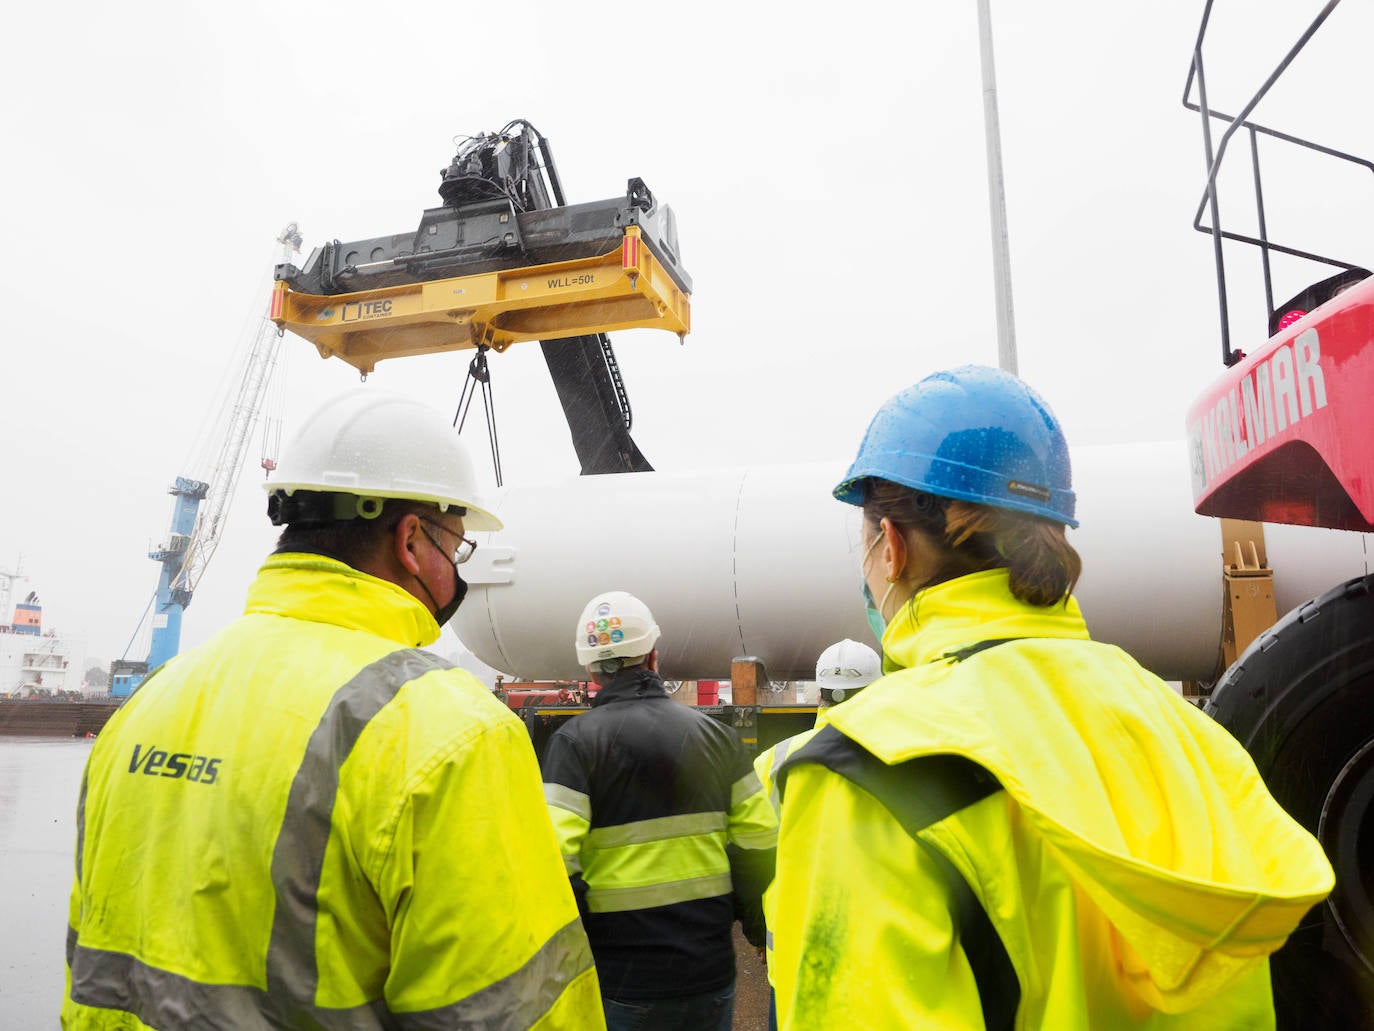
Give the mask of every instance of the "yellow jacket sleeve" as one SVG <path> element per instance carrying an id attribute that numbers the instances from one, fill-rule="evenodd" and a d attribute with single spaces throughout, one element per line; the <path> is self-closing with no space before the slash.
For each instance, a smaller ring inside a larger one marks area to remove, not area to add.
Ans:
<path id="1" fill-rule="evenodd" d="M 393 962 L 385 993 L 390 1008 L 399 1014 L 434 1010 L 486 991 L 494 1013 L 518 1017 L 509 1026 L 549 1028 L 598 1028 L 604 1026 L 595 971 L 544 802 L 536 760 L 525 728 L 513 719 L 477 731 L 434 766 L 398 813 L 379 879 L 393 922 Z"/>

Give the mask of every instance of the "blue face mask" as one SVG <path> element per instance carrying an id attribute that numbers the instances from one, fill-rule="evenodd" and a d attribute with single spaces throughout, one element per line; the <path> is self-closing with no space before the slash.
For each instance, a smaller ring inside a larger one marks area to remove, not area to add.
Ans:
<path id="1" fill-rule="evenodd" d="M 866 574 L 866 565 L 873 550 L 883 539 L 883 534 L 879 532 L 865 551 L 861 563 L 862 594 L 865 600 L 867 621 L 881 650 L 881 642 L 887 626 L 882 610 L 895 585 L 890 583 L 881 603 L 876 602 L 868 585 Z"/>
<path id="2" fill-rule="evenodd" d="M 886 621 L 879 609 L 865 578 L 862 584 L 862 591 L 866 606 L 866 615 L 868 624 L 880 648 L 882 640 L 886 627 Z"/>

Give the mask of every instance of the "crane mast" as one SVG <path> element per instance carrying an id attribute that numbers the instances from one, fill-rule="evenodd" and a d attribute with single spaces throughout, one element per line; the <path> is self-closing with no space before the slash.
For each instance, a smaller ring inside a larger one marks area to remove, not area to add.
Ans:
<path id="1" fill-rule="evenodd" d="M 179 652 L 182 618 L 221 538 L 224 521 L 235 492 L 242 467 L 244 451 L 256 425 L 279 354 L 282 334 L 264 312 L 226 408 L 227 419 L 208 481 L 179 475 L 169 489 L 175 500 L 167 541 L 149 551 L 149 557 L 161 565 L 157 589 L 150 606 L 153 613 L 149 651 L 145 661 L 116 660 L 111 667 L 111 693 L 117 696 L 129 695 L 149 673 Z M 287 256 L 299 249 L 301 238 L 293 222 L 277 236 L 277 243 Z"/>

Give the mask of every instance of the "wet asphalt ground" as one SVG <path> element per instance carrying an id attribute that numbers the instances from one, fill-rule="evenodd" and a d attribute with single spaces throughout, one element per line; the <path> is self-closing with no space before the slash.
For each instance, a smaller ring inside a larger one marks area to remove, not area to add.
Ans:
<path id="1" fill-rule="evenodd" d="M 769 989 L 764 964 L 758 958 L 755 950 L 743 936 L 737 924 L 735 930 L 735 948 L 737 964 L 737 978 L 733 1027 L 733 1031 L 767 1031 L 768 1023 Z"/>

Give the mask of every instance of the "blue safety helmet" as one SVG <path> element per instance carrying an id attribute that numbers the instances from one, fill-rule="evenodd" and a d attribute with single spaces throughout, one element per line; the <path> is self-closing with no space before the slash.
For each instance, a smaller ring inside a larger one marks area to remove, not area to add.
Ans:
<path id="1" fill-rule="evenodd" d="M 863 505 L 863 480 L 876 477 L 935 495 L 1024 512 L 1077 527 L 1067 446 L 1058 422 L 1044 401 L 1020 379 L 999 369 L 970 365 L 933 374 L 889 399 L 877 412 L 843 481 L 834 489 L 834 497 L 848 504 Z"/>

